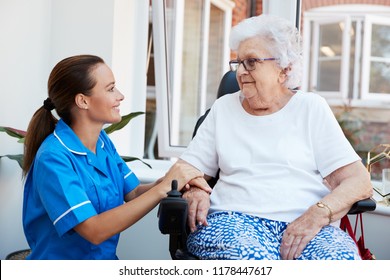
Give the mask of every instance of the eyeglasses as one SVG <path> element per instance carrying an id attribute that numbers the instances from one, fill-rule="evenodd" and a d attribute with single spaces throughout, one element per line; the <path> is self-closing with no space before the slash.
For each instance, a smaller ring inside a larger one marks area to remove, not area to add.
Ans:
<path id="1" fill-rule="evenodd" d="M 246 71 L 252 71 L 256 69 L 256 63 L 259 62 L 270 61 L 275 60 L 279 60 L 276 58 L 247 58 L 249 59 L 239 60 L 231 60 L 229 63 L 230 69 L 233 71 L 237 71 L 241 63 L 242 63 Z"/>

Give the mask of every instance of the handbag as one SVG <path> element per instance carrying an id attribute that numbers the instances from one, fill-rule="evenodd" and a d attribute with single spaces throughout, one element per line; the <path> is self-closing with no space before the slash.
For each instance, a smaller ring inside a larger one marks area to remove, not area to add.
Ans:
<path id="1" fill-rule="evenodd" d="M 348 215 L 346 215 L 341 219 L 340 224 L 340 228 L 349 234 L 356 244 L 358 248 L 360 256 L 361 256 L 362 260 L 375 260 L 376 258 L 374 254 L 369 249 L 365 247 L 364 236 L 363 224 L 362 213 L 358 213 L 360 214 L 356 214 L 356 217 L 355 226 L 353 230 Z M 357 228 L 360 223 L 360 236 L 361 237 L 357 238 Z"/>

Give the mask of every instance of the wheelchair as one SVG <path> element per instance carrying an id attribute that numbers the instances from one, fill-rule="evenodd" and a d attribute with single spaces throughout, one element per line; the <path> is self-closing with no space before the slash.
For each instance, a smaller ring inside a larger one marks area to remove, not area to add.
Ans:
<path id="1" fill-rule="evenodd" d="M 177 181 L 172 181 L 172 190 L 168 193 L 168 197 L 161 201 L 158 209 L 159 229 L 162 234 L 169 234 L 169 250 L 172 260 L 196 260 L 197 258 L 188 252 L 186 243 L 189 230 L 187 223 L 188 206 L 187 202 L 177 190 Z M 235 72 L 231 71 L 227 71 L 223 77 L 220 83 L 218 90 L 217 98 L 221 97 L 222 95 L 236 92 L 240 89 L 237 82 Z M 359 214 L 368 211 L 374 211 L 376 207 L 376 203 L 373 199 L 369 198 L 357 202 L 352 206 L 347 215 Z M 203 120 L 208 116 L 209 108 L 198 120 L 195 126 L 193 136 L 194 137 Z M 218 179 L 218 175 L 208 181 L 209 185 L 213 187 Z"/>

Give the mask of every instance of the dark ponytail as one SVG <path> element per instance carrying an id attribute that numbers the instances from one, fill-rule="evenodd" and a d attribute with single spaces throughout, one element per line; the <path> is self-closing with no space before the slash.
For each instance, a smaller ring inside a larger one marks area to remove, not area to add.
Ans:
<path id="1" fill-rule="evenodd" d="M 46 109 L 43 106 L 37 110 L 33 116 L 29 124 L 24 142 L 24 147 L 23 170 L 23 176 L 26 176 L 33 161 L 37 151 L 44 139 L 50 134 L 54 131 L 57 120 L 51 113 L 50 111 Z"/>

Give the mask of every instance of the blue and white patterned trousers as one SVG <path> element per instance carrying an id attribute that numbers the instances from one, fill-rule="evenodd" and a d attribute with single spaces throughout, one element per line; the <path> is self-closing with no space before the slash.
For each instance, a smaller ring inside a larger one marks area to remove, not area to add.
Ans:
<path id="1" fill-rule="evenodd" d="M 187 243 L 189 252 L 201 259 L 227 259 L 276 260 L 281 259 L 280 248 L 282 237 L 288 223 L 265 219 L 258 217 L 235 212 L 217 212 L 207 216 L 208 226 L 199 226 L 195 232 L 189 235 Z M 339 228 L 330 225 L 324 227 L 307 245 L 300 256 L 296 259 L 303 260 L 356 260 L 361 259 L 356 245 L 350 236 Z"/>

